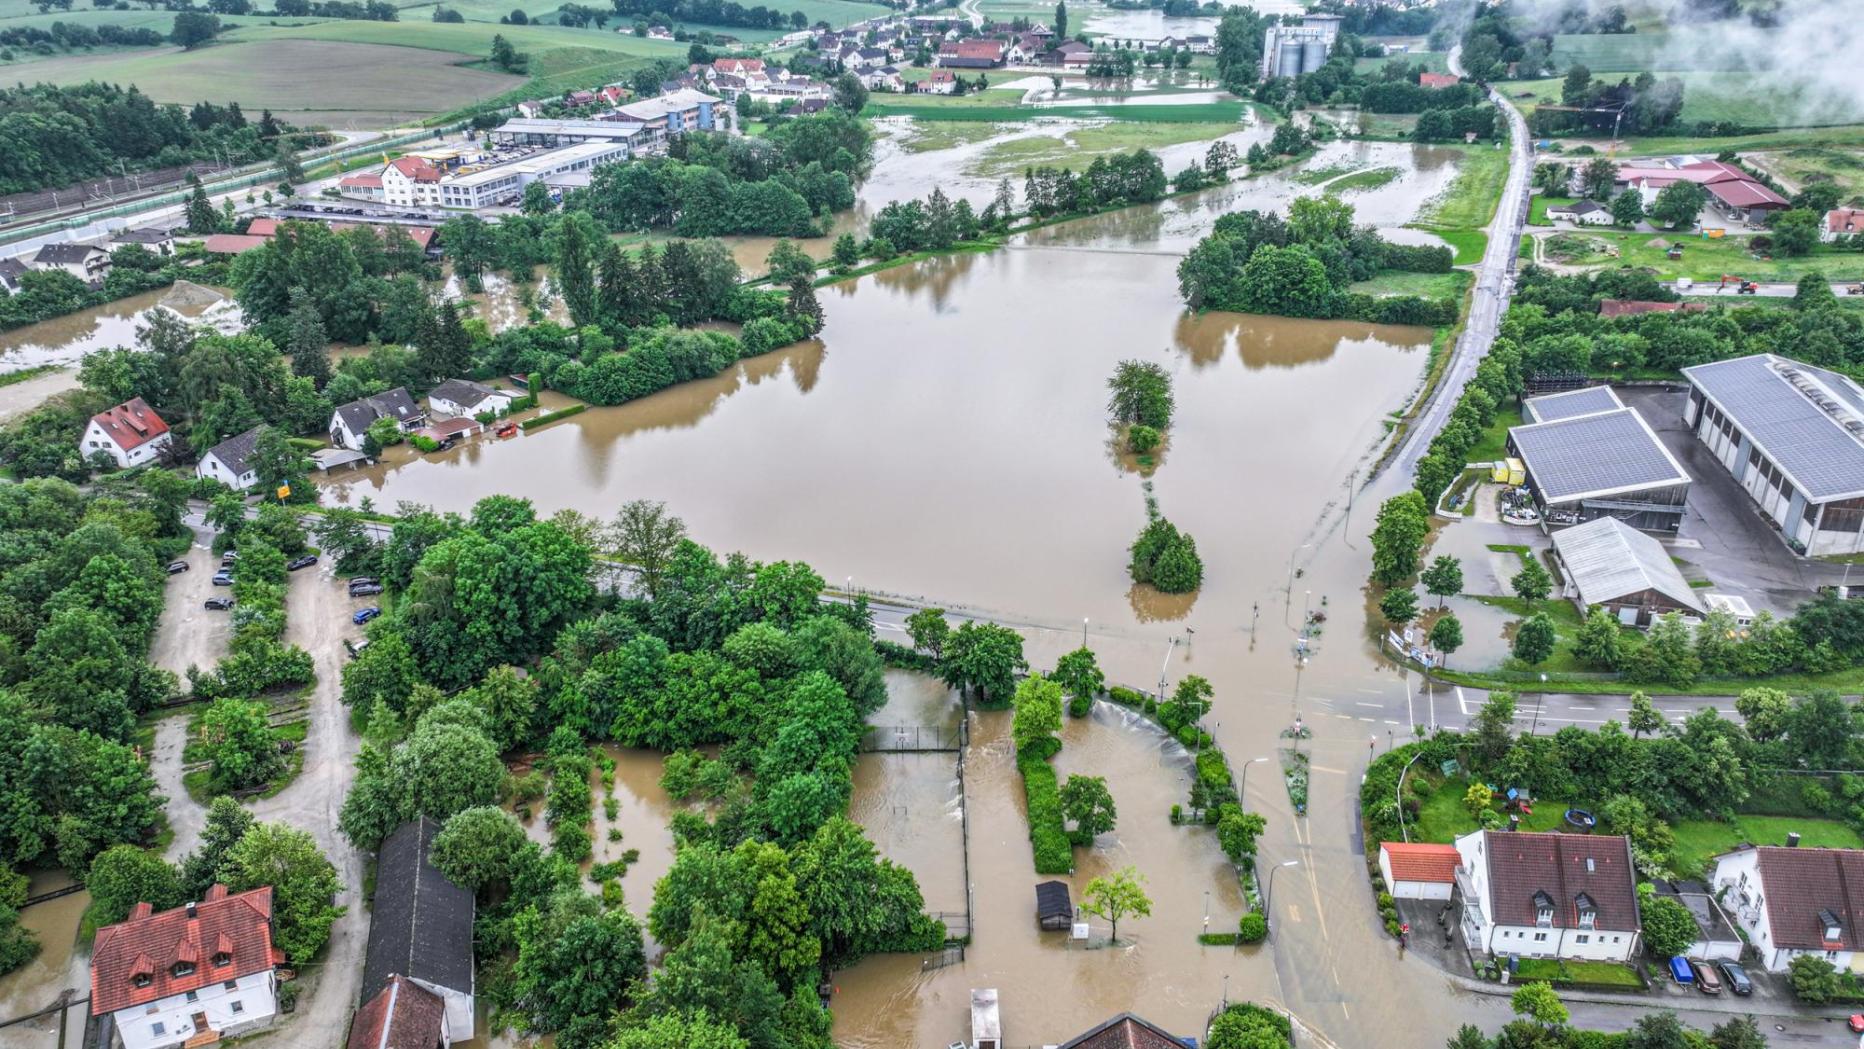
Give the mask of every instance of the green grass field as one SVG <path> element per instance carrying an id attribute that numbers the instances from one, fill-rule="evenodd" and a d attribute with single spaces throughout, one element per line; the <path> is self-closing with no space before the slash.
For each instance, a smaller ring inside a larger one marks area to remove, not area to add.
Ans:
<path id="1" fill-rule="evenodd" d="M 1537 193 L 1530 200 L 1529 224 L 1537 226 L 1551 226 L 1552 222 L 1546 216 L 1547 209 L 1552 206 L 1562 206 L 1574 203 L 1576 198 L 1560 196 L 1549 196 Z"/>
<path id="2" fill-rule="evenodd" d="M 1790 281 L 1810 272 L 1821 272 L 1831 280 L 1850 280 L 1864 277 L 1864 254 L 1819 247 L 1806 257 L 1759 259 L 1748 250 L 1746 237 L 1708 239 L 1689 234 L 1589 231 L 1582 235 L 1616 247 L 1617 256 L 1577 260 L 1578 265 L 1629 266 L 1648 268 L 1666 280 L 1685 276 L 1697 281 L 1715 281 L 1725 274 L 1734 274 L 1753 280 Z M 1667 259 L 1666 248 L 1653 242 L 1682 244 L 1684 251 L 1681 260 Z"/>
<path id="3" fill-rule="evenodd" d="M 1565 982 L 1576 981 L 1632 989 L 1642 989 L 1644 985 L 1633 969 L 1623 964 L 1607 962 L 1519 958 L 1513 981 L 1545 980 L 1552 982 Z"/>
<path id="4" fill-rule="evenodd" d="M 1734 59 L 1724 57 L 1719 49 L 1711 47 L 1692 47 L 1687 39 L 1678 32 L 1640 31 L 1633 34 L 1595 34 L 1559 35 L 1555 37 L 1552 55 L 1555 67 L 1563 70 L 1573 63 L 1585 64 L 1594 74 L 1632 74 L 1653 68 L 1653 62 L 1659 63 L 1665 71 L 1737 69 Z"/>
<path id="5" fill-rule="evenodd" d="M 1363 74 L 1375 72 L 1388 64 L 1398 64 L 1410 66 L 1423 65 L 1428 72 L 1448 73 L 1447 53 L 1439 52 L 1413 52 L 1402 54 L 1393 54 L 1382 57 L 1368 58 L 1363 57 L 1355 60 L 1355 71 Z"/>
<path id="6" fill-rule="evenodd" d="M 1414 841 L 1430 843 L 1450 843 L 1458 836 L 1479 828 L 1478 822 L 1470 816 L 1463 803 L 1464 796 L 1470 784 L 1467 778 L 1458 776 L 1444 779 L 1437 788 L 1422 804 L 1411 836 Z M 1520 829 L 1524 831 L 1551 831 L 1563 829 L 1566 803 L 1537 798 L 1531 806 L 1532 812 L 1522 818 Z"/>
<path id="7" fill-rule="evenodd" d="M 1479 262 L 1485 253 L 1488 242 L 1488 234 L 1482 230 L 1448 230 L 1431 228 L 1429 231 L 1447 243 L 1455 251 L 1454 261 L 1455 265 L 1471 265 Z"/>
<path id="8" fill-rule="evenodd" d="M 1465 155 L 1457 176 L 1445 192 L 1425 203 L 1413 225 L 1429 229 L 1483 229 L 1492 221 L 1507 174 L 1508 151 L 1487 145 L 1445 147 L 1460 149 Z M 1459 262 L 1466 261 L 1459 250 Z"/>
<path id="9" fill-rule="evenodd" d="M 1855 205 L 1864 202 L 1864 148 L 1848 148 L 1821 146 L 1805 146 L 1759 154 L 1756 159 L 1777 175 L 1800 187 L 1822 182 L 1830 182 L 1840 187 L 1846 201 Z"/>
<path id="10" fill-rule="evenodd" d="M 1466 457 L 1470 462 L 1492 462 L 1505 458 L 1507 433 L 1510 427 L 1523 425 L 1524 420 L 1519 409 L 1504 405 L 1497 409 L 1492 422 Z"/>
<path id="11" fill-rule="evenodd" d="M 1468 271 L 1454 270 L 1447 273 L 1422 273 L 1402 271 L 1384 271 L 1367 280 L 1351 283 L 1348 291 L 1379 296 L 1411 295 L 1440 299 L 1445 298 L 1460 299 L 1470 283 L 1471 275 Z"/>
<path id="12" fill-rule="evenodd" d="M 1391 167 L 1380 167 L 1353 172 L 1327 184 L 1326 193 L 1336 194 L 1374 189 L 1384 186 L 1400 176 L 1399 169 Z"/>
<path id="13" fill-rule="evenodd" d="M 1763 126 L 1794 127 L 1835 123 L 1846 117 L 1810 106 L 1803 94 L 1786 85 L 1770 84 L 1747 73 L 1725 72 L 1660 73 L 1663 78 L 1674 76 L 1684 84 L 1684 104 L 1680 120 L 1691 124 L 1704 121 L 1721 121 Z M 1506 94 L 1526 110 L 1545 104 L 1559 104 L 1563 79 L 1512 81 L 1501 85 Z"/>
<path id="14" fill-rule="evenodd" d="M 994 144 L 986 149 L 971 170 L 972 174 L 993 178 L 1016 174 L 1031 166 L 1052 166 L 1074 170 L 1085 169 L 1095 158 L 1142 148 L 1155 150 L 1162 147 L 1188 142 L 1210 141 L 1236 130 L 1235 123 L 1138 123 L 1117 121 L 1112 123 L 1081 128 L 1058 134 L 1020 138 Z"/>
<path id="15" fill-rule="evenodd" d="M 1698 875 L 1713 856 L 1730 850 L 1742 843 L 1783 845 L 1789 832 L 1800 833 L 1802 847 L 1864 848 L 1864 840 L 1852 827 L 1837 821 L 1815 818 L 1738 815 L 1731 821 L 1685 821 L 1673 826 L 1676 843 L 1671 855 L 1671 867 L 1684 876 Z"/>

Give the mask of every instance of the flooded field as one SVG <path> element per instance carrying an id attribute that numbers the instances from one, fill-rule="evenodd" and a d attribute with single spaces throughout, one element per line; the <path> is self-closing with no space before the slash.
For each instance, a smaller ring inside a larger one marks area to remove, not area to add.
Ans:
<path id="1" fill-rule="evenodd" d="M 35 936 L 42 947 L 32 962 L 0 979 L 0 1022 L 57 1006 L 62 991 L 75 988 L 75 998 L 86 998 L 89 992 L 87 955 L 77 951 L 77 937 L 82 916 L 90 903 L 90 893 L 82 891 L 24 908 L 20 913 L 21 925 Z M 57 1049 L 62 1014 L 57 1009 L 20 1024 L 0 1029 L 0 1045 L 10 1049 Z M 29 891 L 34 894 L 48 892 L 70 883 L 61 873 L 43 872 L 34 876 Z M 62 1019 L 68 1028 L 81 1034 L 88 1009 L 80 1003 L 65 1010 Z"/>

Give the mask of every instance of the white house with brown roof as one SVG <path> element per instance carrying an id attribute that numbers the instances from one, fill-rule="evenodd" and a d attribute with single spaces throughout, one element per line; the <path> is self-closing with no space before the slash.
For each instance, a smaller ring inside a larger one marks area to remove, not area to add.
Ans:
<path id="1" fill-rule="evenodd" d="M 440 199 L 441 171 L 431 163 L 418 157 L 404 156 L 389 162 L 381 171 L 383 202 L 391 206 L 439 205 Z"/>
<path id="2" fill-rule="evenodd" d="M 111 263 L 109 253 L 102 248 L 94 245 L 67 243 L 53 243 L 42 246 L 33 258 L 33 267 L 42 270 L 61 270 L 87 283 L 101 283 L 108 273 Z"/>
<path id="3" fill-rule="evenodd" d="M 1642 930 L 1635 889 L 1636 877 L 1628 841 L 1624 836 L 1516 832 L 1475 831 L 1455 840 L 1461 862 L 1455 878 L 1462 903 L 1461 929 L 1468 946 L 1496 956 L 1544 957 L 1623 962 L 1634 956 Z"/>
<path id="4" fill-rule="evenodd" d="M 1380 846 L 1379 867 L 1389 892 L 1394 898 L 1448 900 L 1452 897 L 1461 856 L 1454 845 L 1433 843 L 1382 842 Z"/>
<path id="5" fill-rule="evenodd" d="M 1823 242 L 1830 243 L 1843 238 L 1849 238 L 1864 235 L 1864 208 L 1837 208 L 1825 213 L 1819 238 Z"/>
<path id="6" fill-rule="evenodd" d="M 1736 925 L 1745 930 L 1762 967 L 1771 972 L 1785 972 L 1794 956 L 1807 955 L 1824 958 L 1842 970 L 1856 970 L 1864 961 L 1857 947 L 1864 938 L 1864 850 L 1764 846 L 1739 849 L 1716 857 L 1711 882 Z"/>
<path id="7" fill-rule="evenodd" d="M 203 900 L 156 914 L 147 902 L 137 904 L 126 921 L 97 930 L 91 966 L 91 1014 L 110 1018 L 125 1049 L 168 1049 L 188 1045 L 203 1045 L 269 1025 L 278 1014 L 274 966 L 285 960 L 272 943 L 272 888 L 264 887 L 230 896 L 225 885 L 214 885 Z"/>
<path id="8" fill-rule="evenodd" d="M 172 446 L 172 435 L 167 424 L 139 396 L 98 413 L 91 418 L 80 440 L 80 453 L 86 459 L 101 452 L 123 470 L 155 461 Z"/>

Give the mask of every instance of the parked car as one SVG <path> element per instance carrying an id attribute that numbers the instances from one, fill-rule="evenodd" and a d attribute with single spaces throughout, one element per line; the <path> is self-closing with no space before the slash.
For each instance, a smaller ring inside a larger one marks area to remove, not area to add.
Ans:
<path id="1" fill-rule="evenodd" d="M 1722 992 L 1724 984 L 1715 967 L 1704 961 L 1697 961 L 1691 960 L 1691 965 L 1695 976 L 1697 989 L 1704 995 L 1718 995 Z"/>
<path id="2" fill-rule="evenodd" d="M 286 567 L 288 571 L 293 571 L 312 566 L 318 563 L 318 559 L 317 555 L 307 554 L 289 561 Z"/>
<path id="3" fill-rule="evenodd" d="M 374 606 L 369 606 L 356 611 L 352 617 L 352 622 L 357 625 L 365 624 L 381 614 L 381 608 Z"/>
<path id="4" fill-rule="evenodd" d="M 1847 1022 L 1851 1032 L 1864 1034 L 1864 1014 L 1852 1014 Z"/>
<path id="5" fill-rule="evenodd" d="M 233 565 L 237 563 L 239 556 L 237 551 L 230 550 L 223 553 L 220 564 L 224 567 Z"/>
<path id="6" fill-rule="evenodd" d="M 1719 966 L 1728 983 L 1730 989 L 1736 996 L 1747 996 L 1752 994 L 1752 984 L 1743 967 L 1739 963 L 1731 961 L 1721 961 Z"/>
<path id="7" fill-rule="evenodd" d="M 216 611 L 226 611 L 232 609 L 236 603 L 232 597 L 214 597 L 206 600 L 204 604 L 205 609 Z"/>
<path id="8" fill-rule="evenodd" d="M 362 585 L 353 585 L 348 589 L 351 597 L 371 596 L 383 593 L 385 589 L 379 584 L 364 584 Z"/>
<path id="9" fill-rule="evenodd" d="M 179 560 L 168 563 L 166 567 L 166 573 L 172 575 L 189 571 L 191 567 L 187 561 L 183 560 Z"/>
<path id="10" fill-rule="evenodd" d="M 352 658 L 358 656 L 369 646 L 369 641 L 365 639 L 345 639 L 343 643 L 345 648 Z"/>
<path id="11" fill-rule="evenodd" d="M 376 578 L 363 576 L 361 577 L 353 577 L 348 580 L 348 585 L 352 587 L 364 585 L 375 585 L 380 581 Z"/>
<path id="12" fill-rule="evenodd" d="M 234 577 L 231 571 L 223 568 L 212 577 L 212 584 L 216 586 L 231 586 L 234 582 Z"/>

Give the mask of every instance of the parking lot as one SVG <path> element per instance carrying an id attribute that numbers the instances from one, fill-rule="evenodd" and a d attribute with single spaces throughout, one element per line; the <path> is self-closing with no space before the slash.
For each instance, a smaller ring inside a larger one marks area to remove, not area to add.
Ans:
<path id="1" fill-rule="evenodd" d="M 204 610 L 203 604 L 208 598 L 229 596 L 229 588 L 212 586 L 211 580 L 219 562 L 209 548 L 212 532 L 196 528 L 195 539 L 184 558 L 191 569 L 169 576 L 162 613 L 151 645 L 150 660 L 157 666 L 174 672 L 186 687 L 186 672 L 190 665 L 209 670 L 224 656 L 231 633 L 230 613 Z"/>

